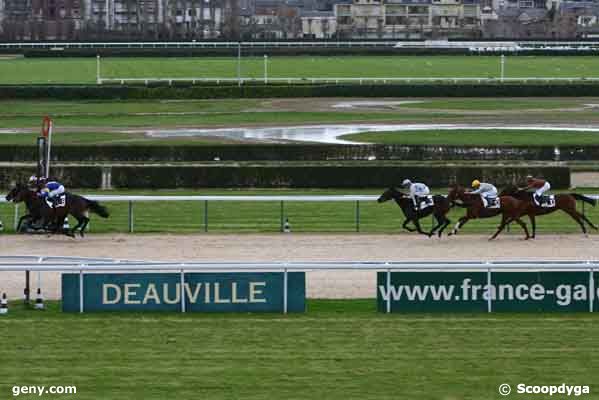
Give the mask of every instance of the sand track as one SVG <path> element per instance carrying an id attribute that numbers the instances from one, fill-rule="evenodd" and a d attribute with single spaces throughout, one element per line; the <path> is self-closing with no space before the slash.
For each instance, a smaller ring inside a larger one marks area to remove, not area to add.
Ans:
<path id="1" fill-rule="evenodd" d="M 599 260 L 599 234 L 586 238 L 581 235 L 544 235 L 533 241 L 525 241 L 514 235 L 505 235 L 490 243 L 486 236 L 468 235 L 440 239 L 429 239 L 420 236 L 404 235 L 372 235 L 360 234 L 338 235 L 305 234 L 233 235 L 134 235 L 119 234 L 115 235 L 92 235 L 82 240 L 59 237 L 0 235 L 0 255 L 37 255 L 102 257 L 156 261 L 372 261 L 439 260 L 560 259 Z M 308 272 L 307 281 L 307 293 L 309 297 L 330 298 L 375 297 L 375 273 L 366 271 Z M 0 272 L 0 292 L 6 291 L 12 299 L 21 296 L 23 288 L 23 273 Z M 59 273 L 43 273 L 42 280 L 46 298 L 59 298 Z M 35 273 L 34 286 L 37 278 Z"/>

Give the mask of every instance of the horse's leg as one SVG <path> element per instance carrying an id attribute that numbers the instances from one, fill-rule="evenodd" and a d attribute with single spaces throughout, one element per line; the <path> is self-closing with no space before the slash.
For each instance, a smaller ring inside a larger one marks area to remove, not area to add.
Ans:
<path id="1" fill-rule="evenodd" d="M 411 228 L 406 225 L 410 222 L 412 222 L 412 219 L 406 219 L 403 224 L 402 227 L 408 231 L 409 232 L 413 232 L 417 230 L 412 228 Z"/>
<path id="2" fill-rule="evenodd" d="M 429 236 L 430 238 L 430 235 L 422 230 L 420 223 L 418 218 L 417 218 L 415 219 L 414 220 L 414 225 L 416 226 L 418 233 Z"/>
<path id="3" fill-rule="evenodd" d="M 578 213 L 575 209 L 564 209 L 564 211 L 572 217 L 580 226 L 584 235 L 588 237 L 587 231 L 582 218 L 582 214 Z"/>
<path id="4" fill-rule="evenodd" d="M 532 239 L 535 239 L 536 235 L 536 217 L 533 211 L 532 213 L 528 214 L 532 227 Z"/>
<path id="5" fill-rule="evenodd" d="M 599 228 L 592 223 L 586 216 L 587 215 L 581 214 L 581 216 L 585 222 L 587 222 L 593 229 L 598 230 L 599 230 Z"/>
<path id="6" fill-rule="evenodd" d="M 19 233 L 20 231 L 21 226 L 23 222 L 26 218 L 31 218 L 33 217 L 29 214 L 23 215 L 25 216 L 20 217 L 16 228 L 16 232 Z"/>
<path id="7" fill-rule="evenodd" d="M 489 240 L 494 240 L 505 227 L 505 226 L 514 219 L 510 218 L 507 218 L 505 214 L 503 215 L 502 216 L 502 220 L 497 230 L 494 235 L 489 238 Z"/>
<path id="8" fill-rule="evenodd" d="M 514 220 L 522 227 L 526 235 L 525 241 L 526 240 L 530 239 L 530 237 L 528 229 L 526 225 L 520 218 L 512 219 L 513 222 Z"/>
<path id="9" fill-rule="evenodd" d="M 443 215 L 434 215 L 436 222 L 437 220 L 437 225 L 432 228 L 429 233 L 429 236 L 432 236 L 435 232 L 435 231 L 441 227 L 444 222 L 445 219 Z"/>
<path id="10" fill-rule="evenodd" d="M 470 219 L 466 216 L 460 218 L 454 227 L 454 229 L 449 234 L 449 236 L 453 235 L 457 235 L 457 234 L 459 231 L 466 223 Z"/>
<path id="11" fill-rule="evenodd" d="M 77 220 L 77 224 L 70 230 L 71 235 L 75 236 L 76 231 L 81 228 L 86 224 L 86 220 L 84 216 L 75 215 L 71 214 Z"/>
<path id="12" fill-rule="evenodd" d="M 441 237 L 444 230 L 450 225 L 451 221 L 445 216 L 444 217 L 444 224 L 441 228 L 437 233 L 439 238 Z"/>

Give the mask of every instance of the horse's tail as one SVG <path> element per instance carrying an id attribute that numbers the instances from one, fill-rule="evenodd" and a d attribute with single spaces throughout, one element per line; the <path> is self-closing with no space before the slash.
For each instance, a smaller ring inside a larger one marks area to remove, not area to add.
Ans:
<path id="1" fill-rule="evenodd" d="M 99 215 L 100 217 L 107 218 L 109 217 L 109 213 L 106 207 L 105 207 L 101 205 L 96 201 L 85 199 L 89 208 L 89 210 Z"/>
<path id="2" fill-rule="evenodd" d="M 575 198 L 576 200 L 580 200 L 584 202 L 593 206 L 594 206 L 597 204 L 597 200 L 593 198 L 576 193 L 571 193 L 571 196 Z"/>

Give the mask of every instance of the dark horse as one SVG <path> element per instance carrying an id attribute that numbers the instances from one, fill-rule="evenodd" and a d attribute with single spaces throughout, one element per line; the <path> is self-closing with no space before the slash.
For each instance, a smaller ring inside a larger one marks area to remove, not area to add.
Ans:
<path id="1" fill-rule="evenodd" d="M 463 187 L 455 185 L 451 188 L 447 198 L 453 202 L 460 200 L 467 208 L 467 212 L 465 216 L 459 219 L 451 233 L 448 235 L 457 234 L 460 228 L 467 222 L 472 219 L 493 217 L 502 214 L 502 220 L 496 232 L 489 240 L 494 240 L 509 222 L 515 221 L 522 227 L 526 235 L 525 239 L 529 239 L 530 237 L 526 224 L 519 218 L 524 214 L 528 207 L 527 203 L 510 196 L 500 196 L 500 208 L 485 208 L 479 194 L 475 194 L 467 193 Z"/>
<path id="2" fill-rule="evenodd" d="M 598 231 L 598 227 L 593 224 L 584 214 L 579 213 L 576 209 L 576 201 L 580 200 L 595 207 L 597 200 L 575 193 L 555 194 L 555 205 L 552 207 L 540 207 L 535 204 L 533 197 L 534 193 L 519 189 L 515 186 L 508 186 L 502 191 L 502 195 L 508 195 L 523 201 L 527 202 L 528 206 L 526 213 L 529 217 L 532 225 L 532 237 L 535 238 L 536 230 L 536 221 L 535 217 L 539 215 L 546 215 L 558 210 L 562 210 L 569 215 L 578 223 L 585 235 L 587 234 L 585 222 L 594 229 Z"/>
<path id="3" fill-rule="evenodd" d="M 434 205 L 418 211 L 414 210 L 414 205 L 412 199 L 406 194 L 394 188 L 389 188 L 376 200 L 380 203 L 393 199 L 399 206 L 402 210 L 406 219 L 403 224 L 403 228 L 411 232 L 417 231 L 422 234 L 427 235 L 431 237 L 436 231 L 439 237 L 441 237 L 443 230 L 450 224 L 450 220 L 445 216 L 451 208 L 451 202 L 445 197 L 441 195 L 433 195 Z M 438 223 L 427 233 L 422 230 L 419 220 L 432 214 Z M 410 221 L 415 225 L 416 229 L 409 228 L 407 225 Z"/>
<path id="4" fill-rule="evenodd" d="M 93 212 L 104 218 L 108 218 L 109 214 L 106 208 L 96 202 L 75 194 L 65 193 L 66 198 L 64 207 L 58 207 L 54 208 L 48 205 L 44 199 L 38 197 L 36 192 L 32 191 L 26 185 L 18 184 L 6 195 L 6 200 L 16 202 L 14 203 L 25 202 L 29 214 L 21 216 L 17 228 L 18 233 L 22 223 L 27 219 L 34 221 L 38 220 L 42 221 L 43 226 L 47 226 L 55 233 L 59 232 L 74 237 L 75 233 L 78 229 L 82 237 L 89 221 L 89 211 Z M 63 225 L 65 218 L 70 214 L 79 222 L 70 230 L 63 230 Z"/>

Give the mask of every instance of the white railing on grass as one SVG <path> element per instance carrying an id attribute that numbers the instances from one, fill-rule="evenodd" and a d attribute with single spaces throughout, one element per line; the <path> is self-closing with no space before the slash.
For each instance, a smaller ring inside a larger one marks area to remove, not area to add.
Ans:
<path id="1" fill-rule="evenodd" d="M 217 84 L 230 82 L 243 83 L 261 82 L 314 83 L 331 83 L 350 82 L 362 84 L 370 82 L 376 83 L 399 82 L 409 83 L 412 82 L 475 82 L 479 83 L 488 82 L 526 82 L 530 81 L 535 82 L 573 82 L 598 81 L 599 77 L 503 77 L 505 78 L 497 77 L 280 77 L 276 78 L 268 77 L 243 77 L 239 78 L 231 77 L 213 78 L 197 77 L 133 78 L 126 78 L 114 77 L 112 78 L 100 77 L 96 79 L 98 84 L 111 83 L 119 83 L 123 85 L 128 82 L 132 83 L 139 82 L 143 82 L 147 85 L 154 82 L 168 82 L 170 86 L 174 82 L 190 82 L 194 84 L 197 82 L 213 82 Z"/>
<path id="2" fill-rule="evenodd" d="M 228 195 L 187 196 L 183 195 L 173 196 L 129 195 L 103 195 L 91 194 L 83 196 L 91 200 L 117 202 L 128 202 L 128 229 L 130 233 L 134 233 L 134 202 L 160 202 L 195 201 L 204 203 L 204 232 L 208 232 L 208 204 L 210 201 L 249 202 L 280 202 L 280 208 L 279 218 L 280 226 L 280 230 L 284 231 L 284 202 L 355 202 L 355 228 L 356 232 L 360 232 L 360 202 L 364 201 L 369 202 L 375 201 L 381 196 L 375 195 L 254 195 Z M 18 222 L 19 208 L 19 204 L 15 204 L 14 221 L 14 228 L 16 229 Z M 583 194 L 586 196 L 599 201 L 599 195 L 591 194 Z M 0 203 L 6 202 L 4 195 L 0 195 Z M 582 201 L 582 212 L 585 213 L 585 203 Z"/>
<path id="3" fill-rule="evenodd" d="M 134 272 L 149 271 L 166 273 L 178 272 L 182 283 L 185 279 L 185 272 L 228 272 L 251 271 L 271 271 L 284 273 L 285 286 L 283 290 L 283 312 L 287 314 L 288 292 L 288 272 L 301 272 L 335 270 L 362 270 L 382 272 L 386 273 L 387 294 L 391 292 L 391 273 L 399 271 L 413 272 L 455 271 L 487 272 L 487 281 L 490 285 L 492 273 L 502 271 L 534 272 L 549 271 L 589 271 L 589 287 L 593 287 L 593 274 L 599 267 L 599 260 L 525 260 L 503 261 L 443 261 L 423 262 L 407 261 L 403 262 L 389 261 L 335 262 L 176 262 L 129 262 L 123 263 L 119 261 L 86 262 L 81 259 L 65 257 L 61 263 L 48 259 L 49 262 L 43 262 L 44 257 L 38 257 L 38 261 L 4 262 L 0 258 L 0 272 L 70 272 L 79 274 L 80 303 L 79 312 L 84 313 L 84 291 L 83 278 L 85 274 L 109 271 L 130 271 Z M 387 296 L 386 313 L 391 312 L 391 296 Z M 181 299 L 185 299 L 184 285 L 180 285 Z M 491 296 L 488 296 L 488 312 L 491 312 Z M 181 312 L 185 312 L 185 301 L 181 301 Z M 593 301 L 589 301 L 589 311 L 593 312 Z M 36 256 L 23 256 L 29 259 Z"/>
<path id="4" fill-rule="evenodd" d="M 70 48 L 145 48 L 149 49 L 158 48 L 235 48 L 240 46 L 246 48 L 259 48 L 272 47 L 276 48 L 313 47 L 391 47 L 401 44 L 412 47 L 425 45 L 425 41 L 411 41 L 384 40 L 380 41 L 289 41 L 281 42 L 263 41 L 259 42 L 215 41 L 152 42 L 22 42 L 0 43 L 0 49 L 10 49 L 45 48 L 58 50 Z M 585 41 L 570 41 L 566 42 L 554 41 L 510 41 L 525 48 L 572 48 L 599 47 L 599 40 L 587 40 Z M 479 47 L 490 46 L 501 46 L 505 41 L 475 41 L 471 42 L 447 42 Z"/>

